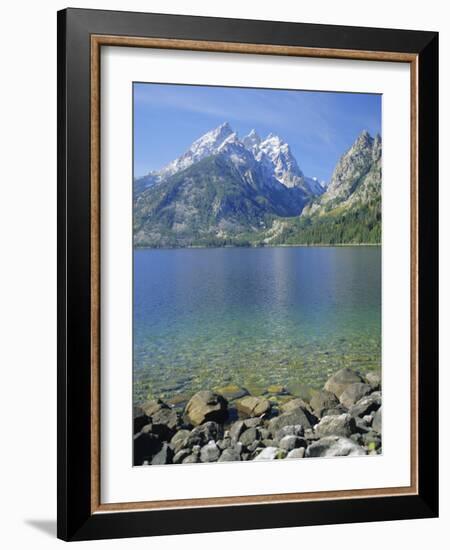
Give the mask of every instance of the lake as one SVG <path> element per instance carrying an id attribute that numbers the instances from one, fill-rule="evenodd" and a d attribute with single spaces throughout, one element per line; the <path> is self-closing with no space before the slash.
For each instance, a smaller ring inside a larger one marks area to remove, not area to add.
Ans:
<path id="1" fill-rule="evenodd" d="M 381 247 L 344 247 L 238 248 L 161 250 L 157 249 L 137 249 L 134 253 L 134 396 L 135 403 L 149 397 L 169 397 L 234 384 L 247 388 L 251 393 L 260 394 L 271 384 L 280 384 L 290 389 L 304 385 L 319 389 L 331 374 L 345 365 L 364 372 L 381 367 Z"/>

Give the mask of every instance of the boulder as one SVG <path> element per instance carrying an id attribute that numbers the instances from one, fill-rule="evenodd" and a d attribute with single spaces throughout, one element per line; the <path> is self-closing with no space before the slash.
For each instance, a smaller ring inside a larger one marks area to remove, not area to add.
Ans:
<path id="1" fill-rule="evenodd" d="M 169 440 L 174 434 L 177 428 L 180 424 L 180 419 L 179 415 L 175 410 L 168 407 L 163 407 L 151 415 L 152 422 L 153 426 L 152 431 L 157 434 L 163 439 Z"/>
<path id="2" fill-rule="evenodd" d="M 380 407 L 375 413 L 373 417 L 372 424 L 372 429 L 376 432 L 380 434 L 381 434 L 382 428 L 382 407 Z"/>
<path id="3" fill-rule="evenodd" d="M 339 399 L 341 404 L 348 409 L 349 409 L 355 404 L 362 398 L 371 393 L 372 387 L 368 384 L 359 382 L 349 385 L 342 393 Z"/>
<path id="4" fill-rule="evenodd" d="M 374 411 L 378 410 L 381 406 L 381 394 L 378 392 L 373 392 L 373 393 L 360 399 L 358 402 L 349 409 L 349 413 L 353 416 L 362 417 L 369 414 Z"/>
<path id="5" fill-rule="evenodd" d="M 254 453 L 255 451 L 265 447 L 265 445 L 261 442 L 257 440 L 256 440 L 246 447 L 246 451 L 250 453 Z"/>
<path id="6" fill-rule="evenodd" d="M 382 380 L 381 377 L 381 373 L 380 373 L 376 371 L 372 371 L 368 373 L 367 373 L 365 377 L 368 384 L 370 384 L 373 390 L 376 391 L 381 389 L 381 384 Z"/>
<path id="7" fill-rule="evenodd" d="M 176 454 L 181 448 L 186 447 L 186 445 L 187 441 L 190 434 L 189 430 L 184 429 L 182 430 L 177 431 L 170 441 L 170 443 Z"/>
<path id="8" fill-rule="evenodd" d="M 292 450 L 297 448 L 306 446 L 306 441 L 302 438 L 295 435 L 286 435 L 280 440 L 279 444 L 279 448 L 283 449 L 288 452 Z"/>
<path id="9" fill-rule="evenodd" d="M 278 430 L 275 434 L 274 439 L 278 441 L 282 439 L 284 437 L 288 435 L 300 436 L 301 438 L 304 434 L 304 431 L 303 426 L 299 424 L 300 425 L 291 425 L 285 426 Z"/>
<path id="10" fill-rule="evenodd" d="M 244 426 L 247 428 L 258 427 L 262 425 L 263 421 L 264 420 L 260 417 L 253 417 L 244 420 Z"/>
<path id="11" fill-rule="evenodd" d="M 277 458 L 278 451 L 278 447 L 265 447 L 254 459 L 255 461 L 266 460 L 273 460 Z"/>
<path id="12" fill-rule="evenodd" d="M 238 411 L 243 414 L 250 417 L 254 417 L 259 416 L 269 411 L 271 407 L 270 402 L 266 399 L 262 397 L 246 396 L 236 401 L 235 405 Z"/>
<path id="13" fill-rule="evenodd" d="M 297 425 L 301 425 L 305 429 L 310 428 L 318 421 L 306 408 L 300 407 L 290 412 L 284 413 L 277 417 L 272 418 L 269 422 L 268 428 L 273 435 L 279 430 L 285 426 Z"/>
<path id="14" fill-rule="evenodd" d="M 192 452 L 188 449 L 181 449 L 181 450 L 177 452 L 174 456 L 172 460 L 173 464 L 177 464 L 182 463 L 184 459 L 188 457 L 191 453 Z"/>
<path id="15" fill-rule="evenodd" d="M 234 422 L 230 428 L 229 432 L 232 439 L 232 440 L 237 441 L 239 438 L 241 434 L 246 428 L 244 421 L 240 420 Z"/>
<path id="16" fill-rule="evenodd" d="M 271 435 L 269 430 L 268 429 L 263 427 L 259 427 L 258 430 L 260 435 L 260 439 L 270 439 Z"/>
<path id="17" fill-rule="evenodd" d="M 192 453 L 182 460 L 182 462 L 183 464 L 196 463 L 200 462 L 199 454 L 195 453 Z"/>
<path id="18" fill-rule="evenodd" d="M 289 451 L 286 457 L 287 459 L 304 458 L 305 454 L 305 448 L 303 447 L 299 447 Z"/>
<path id="19" fill-rule="evenodd" d="M 153 465 L 159 465 L 168 464 L 172 463 L 173 453 L 172 449 L 170 447 L 167 442 L 164 442 L 161 448 L 158 453 L 153 456 L 151 463 Z"/>
<path id="20" fill-rule="evenodd" d="M 355 419 L 349 414 L 344 413 L 344 414 L 337 416 L 324 416 L 321 420 L 315 427 L 315 432 L 320 438 L 333 435 L 345 437 L 348 437 L 356 431 L 356 426 Z"/>
<path id="21" fill-rule="evenodd" d="M 334 416 L 343 414 L 347 412 L 347 409 L 341 405 L 338 406 L 330 409 L 325 409 L 321 411 L 321 417 L 328 416 Z M 316 414 L 318 414 L 317 411 Z"/>
<path id="22" fill-rule="evenodd" d="M 370 416 L 366 415 L 362 418 L 361 418 L 357 416 L 351 418 L 354 418 L 356 426 L 356 432 L 363 434 L 368 432 L 372 430 L 370 424 L 363 418 L 371 418 Z"/>
<path id="23" fill-rule="evenodd" d="M 327 436 L 311 444 L 306 450 L 305 457 L 326 457 L 349 456 L 361 456 L 366 454 L 366 451 L 351 439 L 337 436 Z"/>
<path id="24" fill-rule="evenodd" d="M 350 439 L 359 445 L 362 446 L 364 445 L 363 437 L 360 432 L 359 434 L 358 432 L 353 434 L 352 434 L 349 439 Z"/>
<path id="25" fill-rule="evenodd" d="M 218 462 L 239 461 L 241 460 L 241 452 L 239 448 L 234 447 L 230 447 L 230 448 L 225 449 L 218 460 Z"/>
<path id="26" fill-rule="evenodd" d="M 307 410 L 311 410 L 309 406 L 303 399 L 299 398 L 295 398 L 283 403 L 280 407 L 280 408 L 283 413 L 288 412 L 290 412 L 300 407 L 301 407 Z"/>
<path id="27" fill-rule="evenodd" d="M 224 437 L 224 438 L 218 441 L 217 440 L 217 445 L 221 451 L 222 451 L 232 446 L 232 441 L 230 437 Z"/>
<path id="28" fill-rule="evenodd" d="M 244 446 L 248 447 L 252 444 L 259 439 L 259 434 L 256 428 L 248 428 L 241 434 L 239 440 Z"/>
<path id="29" fill-rule="evenodd" d="M 223 431 L 220 425 L 215 422 L 210 421 L 195 428 L 191 431 L 185 443 L 185 447 L 193 447 L 197 445 L 201 446 L 206 444 L 211 440 L 215 441 L 220 440 L 223 434 Z"/>
<path id="30" fill-rule="evenodd" d="M 189 401 L 185 409 L 185 414 L 191 424 L 197 426 L 209 421 L 214 421 L 222 424 L 228 417 L 228 404 L 226 399 L 222 396 L 207 390 L 203 390 L 196 393 Z"/>
<path id="31" fill-rule="evenodd" d="M 205 463 L 208 462 L 215 462 L 219 460 L 220 454 L 220 450 L 214 441 L 211 441 L 201 448 L 200 455 L 200 461 Z"/>
<path id="32" fill-rule="evenodd" d="M 328 391 L 332 393 L 339 398 L 340 396 L 345 390 L 349 385 L 360 382 L 364 382 L 364 380 L 359 373 L 352 370 L 348 368 L 343 368 L 330 377 L 327 381 L 324 386 L 324 390 Z"/>
<path id="33" fill-rule="evenodd" d="M 315 411 L 316 415 L 322 416 L 325 409 L 332 409 L 339 405 L 339 402 L 334 393 L 326 390 L 319 390 L 311 397 L 310 404 L 311 408 Z"/>

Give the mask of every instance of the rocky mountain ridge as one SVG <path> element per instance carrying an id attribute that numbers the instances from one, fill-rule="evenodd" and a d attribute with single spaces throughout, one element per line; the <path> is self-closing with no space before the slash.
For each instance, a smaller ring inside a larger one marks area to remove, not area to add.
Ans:
<path id="1" fill-rule="evenodd" d="M 263 140 L 254 129 L 241 140 L 228 123 L 224 123 L 194 141 L 185 153 L 157 172 L 152 172 L 134 181 L 134 246 L 164 247 L 285 244 L 334 244 L 330 237 L 333 223 L 350 213 L 349 223 L 364 224 L 366 219 L 371 227 L 366 231 L 359 228 L 353 237 L 345 231 L 336 237 L 339 243 L 343 238 L 368 239 L 370 243 L 379 238 L 381 208 L 381 137 L 372 138 L 367 131 L 363 131 L 337 164 L 328 186 L 321 184 L 317 179 L 305 176 L 292 153 L 290 145 L 272 133 Z M 321 237 L 311 235 L 311 226 L 328 226 Z M 322 239 L 317 243 L 305 240 L 311 238 Z M 370 217 L 365 211 L 370 207 Z"/>

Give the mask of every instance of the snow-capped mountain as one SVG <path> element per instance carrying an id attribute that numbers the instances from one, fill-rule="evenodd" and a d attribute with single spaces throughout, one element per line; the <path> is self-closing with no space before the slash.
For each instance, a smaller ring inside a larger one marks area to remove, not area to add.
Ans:
<path id="1" fill-rule="evenodd" d="M 308 195 L 315 196 L 322 194 L 325 190 L 315 178 L 305 177 L 291 151 L 289 144 L 283 141 L 278 135 L 270 134 L 263 141 L 253 128 L 247 136 L 240 140 L 237 133 L 233 131 L 228 122 L 224 123 L 208 132 L 195 141 L 184 154 L 171 162 L 160 170 L 152 172 L 145 176 L 136 180 L 136 190 L 143 190 L 191 166 L 209 156 L 221 154 L 229 154 L 231 161 L 245 171 L 244 164 L 249 169 L 258 171 L 261 179 L 260 183 L 272 188 L 276 186 L 274 179 L 287 188 L 299 188 Z"/>
<path id="2" fill-rule="evenodd" d="M 234 132 L 226 121 L 218 127 L 208 132 L 192 143 L 189 149 L 180 157 L 171 162 L 156 174 L 161 179 L 174 174 L 185 169 L 206 157 L 216 153 L 220 147 Z"/>
<path id="3" fill-rule="evenodd" d="M 256 244 L 330 244 L 344 242 L 379 242 L 381 233 L 381 137 L 372 138 L 367 132 L 362 132 L 353 145 L 341 158 L 328 185 L 304 174 L 299 167 L 289 145 L 278 136 L 271 134 L 262 140 L 254 129 L 241 140 L 228 123 L 224 123 L 193 142 L 187 151 L 159 171 L 152 172 L 134 181 L 134 241 L 136 246 L 158 247 L 243 245 Z"/>

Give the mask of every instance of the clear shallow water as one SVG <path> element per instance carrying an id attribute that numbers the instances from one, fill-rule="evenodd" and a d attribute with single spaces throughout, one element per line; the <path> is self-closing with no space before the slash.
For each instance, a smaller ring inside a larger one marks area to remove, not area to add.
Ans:
<path id="1" fill-rule="evenodd" d="M 381 247 L 329 247 L 313 248 L 235 248 L 162 250 L 150 249 L 135 250 L 134 257 L 134 383 L 135 402 L 150 396 L 172 397 L 180 393 L 192 393 L 201 389 L 211 389 L 232 383 L 246 387 L 251 393 L 260 394 L 271 384 L 281 384 L 289 388 L 301 384 L 318 389 L 333 372 L 346 365 L 364 372 L 381 366 Z"/>

